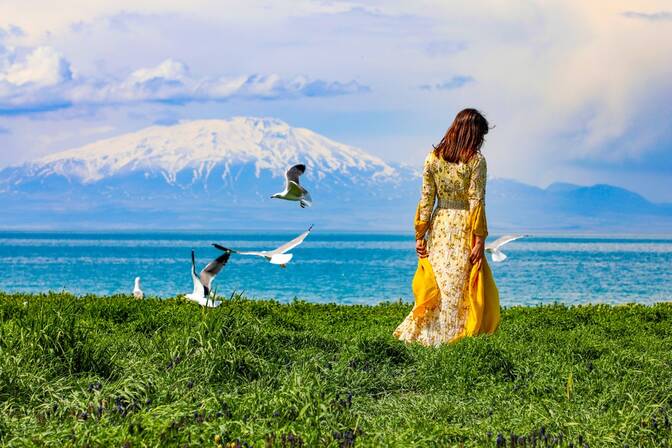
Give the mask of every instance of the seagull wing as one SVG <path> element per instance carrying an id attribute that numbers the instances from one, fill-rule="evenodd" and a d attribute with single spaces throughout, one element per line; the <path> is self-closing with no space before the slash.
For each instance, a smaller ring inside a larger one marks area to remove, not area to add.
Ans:
<path id="1" fill-rule="evenodd" d="M 286 243 L 274 250 L 269 252 L 272 255 L 283 254 L 296 247 L 302 243 L 311 231 L 313 226 L 311 225 L 308 230 L 292 240 Z"/>
<path id="2" fill-rule="evenodd" d="M 251 251 L 249 252 L 238 252 L 238 254 L 245 255 L 249 255 L 263 257 L 267 258 L 269 256 L 268 252 L 264 251 L 258 251 L 260 252 L 255 251 Z"/>
<path id="3" fill-rule="evenodd" d="M 230 251 L 221 255 L 211 262 L 201 271 L 200 276 L 200 280 L 203 285 L 209 290 L 211 289 L 211 285 L 212 281 L 215 277 L 222 269 L 226 265 L 231 255 Z"/>
<path id="4" fill-rule="evenodd" d="M 296 182 L 292 181 L 288 181 L 286 188 L 286 197 L 291 200 L 298 200 L 305 196 L 307 192 L 305 189 Z"/>
<path id="5" fill-rule="evenodd" d="M 285 175 L 287 186 L 291 182 L 298 184 L 300 184 L 299 177 L 305 173 L 306 167 L 304 164 L 298 164 L 291 167 L 286 171 Z"/>
<path id="6" fill-rule="evenodd" d="M 191 254 L 192 260 L 192 265 L 191 274 L 193 282 L 194 287 L 193 291 L 192 296 L 197 297 L 203 297 L 205 294 L 205 289 L 196 271 L 195 260 L 195 254 L 193 249 Z"/>
<path id="7" fill-rule="evenodd" d="M 495 250 L 510 242 L 524 237 L 524 235 L 516 234 L 510 235 L 505 235 L 499 238 L 491 243 L 486 245 L 486 249 Z"/>
<path id="8" fill-rule="evenodd" d="M 265 251 L 239 251 L 230 249 L 222 246 L 216 243 L 213 243 L 212 246 L 216 248 L 225 252 L 234 253 L 241 255 L 251 255 L 263 257 L 268 257 L 268 253 Z"/>

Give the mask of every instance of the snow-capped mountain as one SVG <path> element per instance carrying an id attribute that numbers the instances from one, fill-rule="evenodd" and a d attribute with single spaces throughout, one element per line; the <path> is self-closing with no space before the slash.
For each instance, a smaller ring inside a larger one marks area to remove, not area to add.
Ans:
<path id="1" fill-rule="evenodd" d="M 217 165 L 223 169 L 221 180 L 229 181 L 236 165 L 247 164 L 254 166 L 255 175 L 259 177 L 264 169 L 276 176 L 282 175 L 289 164 L 299 162 L 307 164 L 310 168 L 308 177 L 321 180 L 333 173 L 346 175 L 355 172 L 365 172 L 375 178 L 379 177 L 391 179 L 397 174 L 395 169 L 380 159 L 356 148 L 335 142 L 307 129 L 293 128 L 280 120 L 243 117 L 237 117 L 229 120 L 204 120 L 183 122 L 172 126 L 154 126 L 132 133 L 100 141 L 78 148 L 50 155 L 28 165 L 32 170 L 31 174 L 41 176 L 58 175 L 90 184 L 112 176 L 138 171 L 162 174 L 168 183 L 176 183 L 178 174 L 188 170 L 192 173 L 191 182 L 208 179 Z"/>
<path id="2" fill-rule="evenodd" d="M 27 203 L 41 209 L 43 222 L 53 220 L 49 216 L 58 215 L 57 221 L 73 218 L 89 222 L 104 218 L 112 224 L 120 224 L 110 217 L 118 216 L 128 226 L 154 226 L 171 227 L 170 219 L 174 227 L 211 227 L 221 225 L 239 226 L 254 214 L 254 225 L 265 226 L 281 218 L 285 228 L 301 221 L 335 225 L 346 220 L 345 209 L 352 221 L 361 220 L 363 228 L 374 222 L 380 225 L 379 210 L 407 202 L 408 182 L 418 182 L 415 172 L 407 167 L 390 164 L 357 148 L 336 142 L 307 129 L 295 128 L 277 119 L 237 117 L 226 120 L 204 120 L 181 122 L 171 126 L 155 126 L 54 154 L 25 164 L 0 171 L 0 190 L 14 205 L 13 209 L 25 210 Z M 294 163 L 304 163 L 308 168 L 301 181 L 311 192 L 315 201 L 315 209 L 299 213 L 295 204 L 270 199 L 271 194 L 282 190 L 285 170 Z"/>

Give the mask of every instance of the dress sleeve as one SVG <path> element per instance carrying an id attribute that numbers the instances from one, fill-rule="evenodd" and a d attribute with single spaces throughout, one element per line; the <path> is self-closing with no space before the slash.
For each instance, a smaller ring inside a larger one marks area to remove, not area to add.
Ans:
<path id="1" fill-rule="evenodd" d="M 485 158 L 479 154 L 476 160 L 473 164 L 468 192 L 470 211 L 470 217 L 472 232 L 473 234 L 484 237 L 488 235 L 487 224 L 485 213 L 485 190 L 487 174 L 487 166 Z"/>
<path id="2" fill-rule="evenodd" d="M 432 154 L 430 153 L 426 159 L 423 168 L 421 197 L 416 211 L 415 224 L 416 239 L 422 239 L 427 231 L 434 205 L 436 193 L 436 186 L 432 170 Z"/>

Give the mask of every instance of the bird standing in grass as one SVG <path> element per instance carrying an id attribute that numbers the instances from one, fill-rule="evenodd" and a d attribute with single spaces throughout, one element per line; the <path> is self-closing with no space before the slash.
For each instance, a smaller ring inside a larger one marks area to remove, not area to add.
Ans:
<path id="1" fill-rule="evenodd" d="M 144 298 L 144 293 L 141 288 L 141 281 L 140 277 L 136 277 L 135 279 L 135 283 L 133 291 L 133 295 L 136 299 L 141 300 Z"/>
<path id="2" fill-rule="evenodd" d="M 299 178 L 301 175 L 305 173 L 306 167 L 304 164 L 297 164 L 288 169 L 285 174 L 285 188 L 282 192 L 273 194 L 270 198 L 282 199 L 292 201 L 299 201 L 301 207 L 304 208 L 312 206 L 312 199 L 310 194 L 304 187 L 300 185 Z"/>

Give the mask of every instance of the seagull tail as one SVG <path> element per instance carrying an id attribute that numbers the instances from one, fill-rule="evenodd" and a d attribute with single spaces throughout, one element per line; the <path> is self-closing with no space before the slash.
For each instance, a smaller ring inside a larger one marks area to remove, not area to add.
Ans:
<path id="1" fill-rule="evenodd" d="M 497 249 L 493 249 L 492 252 L 492 258 L 493 262 L 500 262 L 504 261 L 507 257 L 503 252 Z"/>

